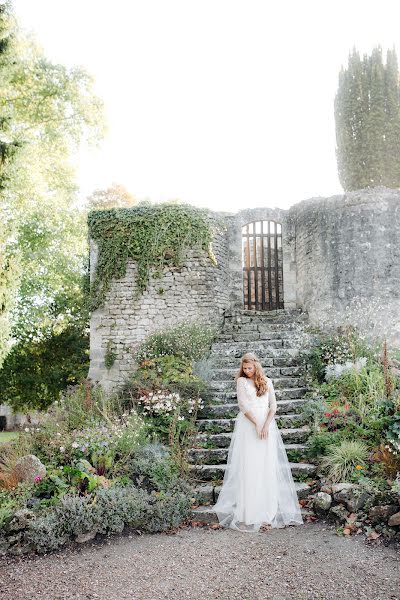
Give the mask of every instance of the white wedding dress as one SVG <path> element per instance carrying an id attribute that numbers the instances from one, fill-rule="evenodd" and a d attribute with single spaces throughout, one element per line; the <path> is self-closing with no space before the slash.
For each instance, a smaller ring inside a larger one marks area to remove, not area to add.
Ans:
<path id="1" fill-rule="evenodd" d="M 272 381 L 268 379 L 268 392 L 262 396 L 257 396 L 254 382 L 245 376 L 237 379 L 237 395 L 240 411 L 236 418 L 231 440 L 223 483 L 217 502 L 213 508 L 221 525 L 242 531 L 257 532 L 263 524 L 269 524 L 274 528 L 290 525 L 304 524 L 291 471 L 281 435 L 274 417 L 269 426 L 269 433 L 267 439 L 258 438 L 255 426 L 245 415 L 247 411 L 251 412 L 260 424 L 264 423 L 270 407 L 276 408 L 276 400 Z"/>

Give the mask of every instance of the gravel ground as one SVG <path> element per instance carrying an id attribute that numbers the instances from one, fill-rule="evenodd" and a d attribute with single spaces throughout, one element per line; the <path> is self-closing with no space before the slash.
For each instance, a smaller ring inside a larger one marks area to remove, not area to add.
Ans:
<path id="1" fill-rule="evenodd" d="M 321 522 L 252 534 L 211 528 L 180 529 L 176 534 L 128 535 L 86 544 L 43 557 L 26 557 L 0 560 L 0 596 L 2 600 L 47 599 L 167 600 L 263 600 L 271 598 L 279 600 L 302 600 L 317 599 L 342 600 L 347 599 L 400 600 L 400 574 L 399 555 L 395 548 L 368 543 L 360 536 L 350 538 L 337 536 L 331 526 Z"/>

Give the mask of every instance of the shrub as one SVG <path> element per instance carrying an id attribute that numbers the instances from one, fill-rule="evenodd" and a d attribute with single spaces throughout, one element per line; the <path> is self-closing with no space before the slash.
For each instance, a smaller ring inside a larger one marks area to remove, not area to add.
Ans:
<path id="1" fill-rule="evenodd" d="M 56 549 L 75 536 L 91 532 L 109 534 L 121 532 L 125 525 L 146 532 L 157 532 L 166 530 L 177 526 L 188 516 L 190 508 L 190 496 L 181 492 L 170 493 L 160 492 L 152 494 L 132 486 L 97 490 L 95 495 L 83 496 L 67 496 L 63 498 L 58 506 L 54 508 L 44 516 L 37 519 L 30 524 L 28 535 L 28 540 L 36 552 L 42 553 L 51 551 Z"/>
<path id="2" fill-rule="evenodd" d="M 21 435 L 17 440 L 12 440 L 6 443 L 0 445 L 0 489 L 12 490 L 18 486 L 19 480 L 15 471 L 16 462 L 23 456 L 31 453 L 31 445 L 29 437 Z"/>
<path id="3" fill-rule="evenodd" d="M 139 445 L 143 444 L 147 440 L 148 428 L 142 418 L 133 410 L 117 415 L 112 415 L 107 411 L 95 418 L 95 412 L 84 420 L 79 428 L 71 431 L 69 427 L 74 423 L 82 408 L 81 404 L 74 399 L 73 405 L 69 404 L 56 407 L 45 415 L 39 427 L 32 427 L 29 434 L 30 444 L 33 453 L 48 465 L 58 466 L 65 464 L 73 464 L 82 459 L 88 460 L 94 467 L 97 475 L 105 475 L 118 474 L 121 468 Z"/>
<path id="4" fill-rule="evenodd" d="M 302 411 L 300 416 L 302 420 L 306 421 L 313 431 L 318 431 L 320 425 L 323 420 L 323 416 L 326 409 L 326 404 L 324 398 L 320 397 L 308 399 L 302 408 Z"/>
<path id="5" fill-rule="evenodd" d="M 334 482 L 345 481 L 349 481 L 354 470 L 358 465 L 364 468 L 368 455 L 368 451 L 367 446 L 363 442 L 355 440 L 344 440 L 338 445 L 333 445 L 327 448 L 326 456 L 323 457 L 320 465 L 322 470 L 326 472 L 328 478 Z"/>
<path id="6" fill-rule="evenodd" d="M 163 356 L 170 355 L 178 357 L 182 357 L 189 360 L 199 360 L 205 358 L 209 353 L 216 334 L 216 328 L 202 324 L 194 323 L 182 323 L 177 326 L 168 330 L 151 335 L 140 347 L 136 358 L 140 361 L 158 358 Z"/>
<path id="7" fill-rule="evenodd" d="M 310 436 L 307 442 L 307 455 L 311 458 L 316 458 L 325 455 L 327 451 L 332 445 L 336 445 L 340 443 L 340 438 L 338 434 L 333 433 L 329 432 L 321 431 L 322 432 L 317 432 Z"/>
<path id="8" fill-rule="evenodd" d="M 40 554 L 50 552 L 56 550 L 66 542 L 69 536 L 63 531 L 63 523 L 56 512 L 52 511 L 43 516 L 38 518 L 30 524 L 27 536 L 28 541 L 31 545 L 33 550 Z"/>
<path id="9" fill-rule="evenodd" d="M 190 491 L 184 479 L 180 476 L 180 472 L 178 467 L 172 458 L 170 450 L 158 443 L 155 443 L 139 448 L 127 466 L 127 473 L 135 485 L 142 487 L 150 492 L 155 491 L 174 491 L 181 490 Z"/>

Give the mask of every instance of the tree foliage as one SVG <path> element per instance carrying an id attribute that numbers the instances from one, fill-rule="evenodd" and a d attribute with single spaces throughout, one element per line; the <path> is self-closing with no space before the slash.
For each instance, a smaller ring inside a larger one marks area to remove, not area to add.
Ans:
<path id="1" fill-rule="evenodd" d="M 12 216 L 4 204 L 2 196 L 7 183 L 7 168 L 17 149 L 18 145 L 15 139 L 7 134 L 8 123 L 6 117 L 0 111 L 0 202 L 0 282 L 0 368 L 8 349 L 8 342 L 11 330 L 11 324 L 10 313 L 14 303 L 15 295 L 19 282 L 20 271 L 19 264 L 19 253 L 13 237 L 13 231 Z M 9 3 L 0 5 L 0 91 L 7 79 L 7 68 L 12 59 L 12 48 L 14 41 L 14 33 Z"/>
<path id="2" fill-rule="evenodd" d="M 386 65 L 383 61 L 381 47 L 376 47 L 369 56 L 364 54 L 363 59 L 355 48 L 349 56 L 347 69 L 342 68 L 339 77 L 339 85 L 335 100 L 335 110 L 338 172 L 340 181 L 345 191 L 380 186 L 395 188 L 400 187 L 400 89 L 397 57 L 394 49 L 387 52 Z"/>
<path id="3" fill-rule="evenodd" d="M 59 333 L 52 333 L 39 340 L 24 340 L 14 345 L 5 359 L 3 367 L 0 371 L 0 403 L 6 403 L 12 406 L 15 410 L 23 411 L 27 409 L 45 409 L 55 400 L 59 397 L 60 391 L 80 381 L 86 376 L 88 369 L 88 333 L 76 326 L 68 326 Z"/>
<path id="4" fill-rule="evenodd" d="M 114 183 L 113 185 L 105 190 L 96 190 L 87 198 L 88 208 L 91 210 L 98 210 L 114 208 L 128 208 L 138 203 L 136 199 L 128 192 L 124 186 Z"/>
<path id="5" fill-rule="evenodd" d="M 56 65 L 48 61 L 33 39 L 25 37 L 19 32 L 9 4 L 0 5 L 0 102 L 1 156 L 0 173 L 1 215 L 0 245 L 3 274 L 0 280 L 0 365 L 9 347 L 7 343 L 11 328 L 14 341 L 47 338 L 51 330 L 57 333 L 82 318 L 82 283 L 87 253 L 85 210 L 78 208 L 74 168 L 72 164 L 72 154 L 82 139 L 90 141 L 97 140 L 103 131 L 101 102 L 93 93 L 92 79 L 84 70 Z"/>

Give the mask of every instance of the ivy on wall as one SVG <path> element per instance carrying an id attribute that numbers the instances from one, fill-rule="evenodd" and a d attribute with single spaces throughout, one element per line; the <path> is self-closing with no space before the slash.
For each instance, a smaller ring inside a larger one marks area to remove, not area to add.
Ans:
<path id="1" fill-rule="evenodd" d="M 209 211 L 184 204 L 164 204 L 154 205 L 144 202 L 134 207 L 93 211 L 88 215 L 89 235 L 98 245 L 98 257 L 95 275 L 91 287 L 91 304 L 93 309 L 102 305 L 112 279 L 124 277 L 128 258 L 137 262 L 137 297 L 145 290 L 149 282 L 151 272 L 154 277 L 161 277 L 164 267 L 182 265 L 186 248 L 200 247 L 206 251 L 213 264 L 217 264 L 212 249 L 212 231 L 207 216 Z"/>

